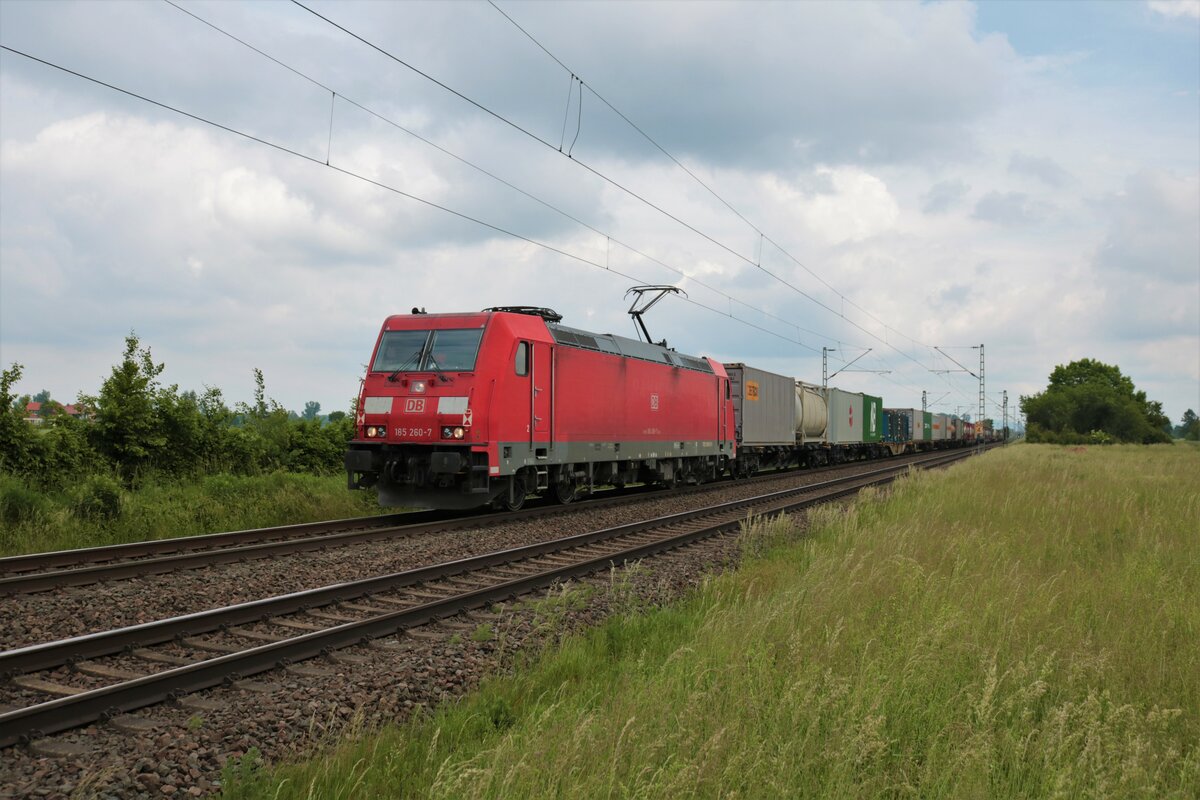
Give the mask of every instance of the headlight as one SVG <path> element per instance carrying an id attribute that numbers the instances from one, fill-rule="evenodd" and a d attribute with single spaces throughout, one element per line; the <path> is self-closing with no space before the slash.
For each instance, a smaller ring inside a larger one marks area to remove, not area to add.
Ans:
<path id="1" fill-rule="evenodd" d="M 465 432 L 464 428 L 460 427 L 455 427 L 453 431 L 453 435 L 455 439 L 460 439 L 464 438 Z"/>
<path id="2" fill-rule="evenodd" d="M 366 437 L 369 438 L 384 438 L 386 435 L 386 426 L 368 426 L 365 431 Z"/>
<path id="3" fill-rule="evenodd" d="M 411 385 L 411 391 L 415 394 L 425 394 L 427 386 L 426 382 L 422 381 L 414 381 Z"/>
<path id="4" fill-rule="evenodd" d="M 458 427 L 444 426 L 441 430 L 442 439 L 463 439 L 465 436 L 465 430 L 462 426 Z"/>

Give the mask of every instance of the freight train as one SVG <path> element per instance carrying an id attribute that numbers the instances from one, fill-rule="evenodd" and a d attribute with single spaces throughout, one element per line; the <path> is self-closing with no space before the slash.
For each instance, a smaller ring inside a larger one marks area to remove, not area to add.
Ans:
<path id="1" fill-rule="evenodd" d="M 568 327 L 549 308 L 495 307 L 476 313 L 426 314 L 422 310 L 385 319 L 357 400 L 356 435 L 345 456 L 349 489 L 376 489 L 381 505 L 457 509 L 487 506 L 516 510 L 533 494 L 566 503 L 598 487 L 645 483 L 673 486 L 748 475 L 762 469 L 821 465 L 966 444 L 976 440 L 975 428 L 953 416 L 883 407 L 882 398 L 808 384 L 741 364 L 685 355 L 659 344 Z"/>

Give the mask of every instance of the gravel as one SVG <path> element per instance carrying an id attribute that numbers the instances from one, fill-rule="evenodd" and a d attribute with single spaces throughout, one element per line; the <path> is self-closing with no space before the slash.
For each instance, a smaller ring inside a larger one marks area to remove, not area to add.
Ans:
<path id="1" fill-rule="evenodd" d="M 700 583 L 706 575 L 735 563 L 741 550 L 736 536 L 717 538 L 647 560 L 614 582 L 607 573 L 582 580 L 596 588 L 582 608 L 565 608 L 548 620 L 528 598 L 490 613 L 438 623 L 234 684 L 189 696 L 176 705 L 161 705 L 0 752 L 0 797 L 124 797 L 203 796 L 218 791 L 223 767 L 255 748 L 269 763 L 320 749 L 347 732 L 402 720 L 415 711 L 469 691 L 484 676 L 510 665 L 515 652 L 540 647 L 618 611 L 669 602 Z M 700 495 L 642 495 L 616 507 L 589 510 L 583 503 L 572 514 L 453 533 L 400 538 L 318 552 L 4 599 L 0 606 L 6 625 L 0 643 L 7 648 L 110 628 L 347 580 L 392 572 L 671 513 L 876 468 L 878 463 L 853 465 L 831 472 L 785 474 L 777 481 L 720 484 Z M 65 671 L 55 678 L 74 685 L 89 685 L 93 679 Z M 481 624 L 491 625 L 496 635 L 481 642 L 471 635 Z M 9 684 L 4 692 L 6 702 L 25 693 Z"/>
<path id="2" fill-rule="evenodd" d="M 320 551 L 201 568 L 101 584 L 0 598 L 0 616 L 6 623 L 0 634 L 0 648 L 8 649 L 167 618 L 276 595 L 405 570 L 631 522 L 764 493 L 781 488 L 820 482 L 836 476 L 879 469 L 879 461 L 843 466 L 831 471 L 785 473 L 770 481 L 721 483 L 700 494 L 676 495 L 667 492 L 632 496 L 627 503 L 590 510 L 585 502 L 569 507 L 563 515 L 443 533 L 400 536 L 394 539 L 352 544 Z"/>

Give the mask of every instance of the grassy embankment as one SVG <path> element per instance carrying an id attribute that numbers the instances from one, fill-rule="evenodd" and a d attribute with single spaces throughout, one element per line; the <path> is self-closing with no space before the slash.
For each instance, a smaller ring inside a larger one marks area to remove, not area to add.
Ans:
<path id="1" fill-rule="evenodd" d="M 1200 447 L 1013 447 L 943 472 L 908 479 L 886 496 L 868 496 L 846 512 L 828 508 L 812 515 L 811 538 L 796 543 L 779 524 L 757 532 L 777 542 L 738 573 L 715 579 L 689 600 L 671 608 L 612 620 L 508 678 L 491 679 L 477 694 L 409 725 L 361 736 L 312 761 L 261 772 L 245 769 L 227 788 L 232 797 L 795 797 L 1196 797 L 1200 781 Z"/>
<path id="2" fill-rule="evenodd" d="M 81 508 L 80 492 L 41 493 L 27 488 L 14 478 L 0 480 L 0 556 L 167 538 L 382 513 L 373 492 L 348 492 L 344 476 L 320 477 L 289 472 L 250 477 L 215 475 L 192 482 L 150 483 L 130 492 L 110 483 L 116 493 L 103 508 Z"/>

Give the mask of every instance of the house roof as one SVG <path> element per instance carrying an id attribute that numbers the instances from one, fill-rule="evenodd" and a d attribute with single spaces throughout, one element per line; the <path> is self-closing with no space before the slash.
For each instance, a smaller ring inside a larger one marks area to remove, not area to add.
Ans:
<path id="1" fill-rule="evenodd" d="M 28 416 L 35 416 L 40 412 L 44 404 L 39 402 L 29 401 L 24 408 Z M 83 412 L 73 404 L 66 404 L 61 406 L 65 414 L 76 416 Z"/>

